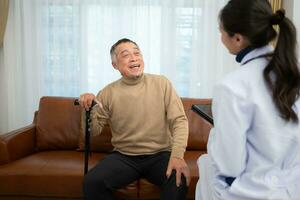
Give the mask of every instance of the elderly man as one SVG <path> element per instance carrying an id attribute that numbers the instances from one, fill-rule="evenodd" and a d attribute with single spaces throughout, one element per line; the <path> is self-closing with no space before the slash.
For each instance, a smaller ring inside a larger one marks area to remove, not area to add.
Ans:
<path id="1" fill-rule="evenodd" d="M 161 199 L 166 200 L 177 200 L 185 199 L 189 182 L 189 170 L 185 161 L 183 158 L 188 138 L 188 124 L 182 103 L 171 84 L 165 77 L 159 75 L 143 74 L 144 63 L 141 51 L 136 43 L 125 38 L 118 41 L 112 46 L 110 51 L 113 67 L 121 73 L 122 78 L 108 85 L 98 93 L 97 97 L 89 92 L 81 95 L 79 101 L 81 106 L 88 110 L 94 99 L 99 105 L 92 110 L 92 132 L 99 135 L 106 122 L 110 125 L 112 133 L 112 143 L 114 147 L 114 151 L 84 176 L 84 195 L 87 200 L 108 200 L 113 199 L 112 192 L 117 189 L 123 187 L 140 178 L 145 178 L 150 182 L 161 187 Z"/>

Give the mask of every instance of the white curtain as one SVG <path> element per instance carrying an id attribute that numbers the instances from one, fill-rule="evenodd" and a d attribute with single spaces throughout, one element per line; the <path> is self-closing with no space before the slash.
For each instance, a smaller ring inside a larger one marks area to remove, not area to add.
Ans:
<path id="1" fill-rule="evenodd" d="M 225 74 L 237 66 L 232 55 L 231 57 L 221 43 L 218 28 L 218 12 L 225 4 L 227 0 L 25 0 L 10 0 L 10 7 L 7 28 L 4 40 L 4 48 L 0 52 L 0 110 L 0 134 L 31 123 L 34 111 L 38 109 L 38 103 L 41 96 L 77 96 L 84 92 L 91 92 L 96 93 L 107 84 L 119 78 L 119 73 L 112 68 L 109 53 L 110 48 L 117 40 L 125 37 L 137 41 L 143 53 L 145 62 L 145 72 L 149 73 L 162 74 L 169 78 L 181 97 L 206 98 L 211 97 L 214 83 Z"/>

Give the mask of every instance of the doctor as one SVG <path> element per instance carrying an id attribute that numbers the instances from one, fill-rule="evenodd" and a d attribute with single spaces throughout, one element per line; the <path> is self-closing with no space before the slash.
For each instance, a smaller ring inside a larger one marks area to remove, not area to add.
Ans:
<path id="1" fill-rule="evenodd" d="M 300 74 L 296 54 L 296 31 L 294 25 L 285 15 L 284 10 L 278 10 L 274 15 L 268 0 L 230 0 L 219 14 L 221 38 L 223 43 L 230 53 L 236 55 L 236 61 L 240 63 L 241 67 L 228 75 L 215 86 L 213 101 L 213 113 L 215 125 L 210 134 L 208 144 L 208 154 L 201 156 L 198 160 L 200 179 L 197 184 L 196 191 L 196 200 L 283 200 L 300 199 L 300 86 Z M 272 25 L 279 25 L 278 41 L 274 49 L 269 43 L 278 35 Z"/>

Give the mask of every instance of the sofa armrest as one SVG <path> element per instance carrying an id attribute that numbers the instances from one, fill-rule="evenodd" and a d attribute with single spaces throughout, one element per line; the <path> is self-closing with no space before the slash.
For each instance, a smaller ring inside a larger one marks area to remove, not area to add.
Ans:
<path id="1" fill-rule="evenodd" d="M 35 152 L 36 148 L 36 141 L 35 137 L 36 133 L 36 127 L 35 123 L 30 125 L 22 128 L 0 135 L 0 165 L 3 164 L 19 159 Z"/>

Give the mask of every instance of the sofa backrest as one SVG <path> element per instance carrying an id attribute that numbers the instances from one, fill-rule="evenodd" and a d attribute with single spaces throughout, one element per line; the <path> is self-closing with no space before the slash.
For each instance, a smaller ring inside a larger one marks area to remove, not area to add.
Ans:
<path id="1" fill-rule="evenodd" d="M 76 149 L 78 145 L 78 139 L 80 127 L 80 106 L 74 106 L 74 102 L 75 98 L 59 97 L 41 97 L 40 101 L 38 113 L 36 121 L 37 131 L 36 130 L 37 138 L 37 146 L 38 150 L 47 150 Z"/>
<path id="2" fill-rule="evenodd" d="M 85 146 L 82 146 L 82 137 L 80 140 L 80 132 L 84 131 L 81 120 L 85 120 L 82 116 L 83 113 L 79 106 L 74 106 L 74 102 L 75 98 L 59 97 L 41 97 L 40 103 L 36 121 L 37 129 L 37 144 L 38 150 L 47 150 L 76 149 L 83 150 Z M 191 109 L 193 104 L 211 104 L 211 99 L 202 99 L 182 98 L 183 105 L 189 122 L 189 136 L 187 150 L 199 150 L 206 151 L 206 146 L 209 132 L 211 125 L 203 119 Z M 91 149 L 95 151 L 108 151 L 112 149 L 112 145 L 108 145 L 111 136 L 110 127 L 105 127 L 99 136 L 92 137 Z"/>
<path id="3" fill-rule="evenodd" d="M 192 109 L 192 105 L 196 104 L 200 104 L 211 105 L 211 99 L 200 99 L 186 98 L 182 98 L 182 101 L 186 115 L 188 119 L 189 127 L 189 134 L 187 150 L 199 150 L 206 151 L 206 147 L 208 139 L 209 132 L 212 127 L 212 125 L 193 111 Z"/>

